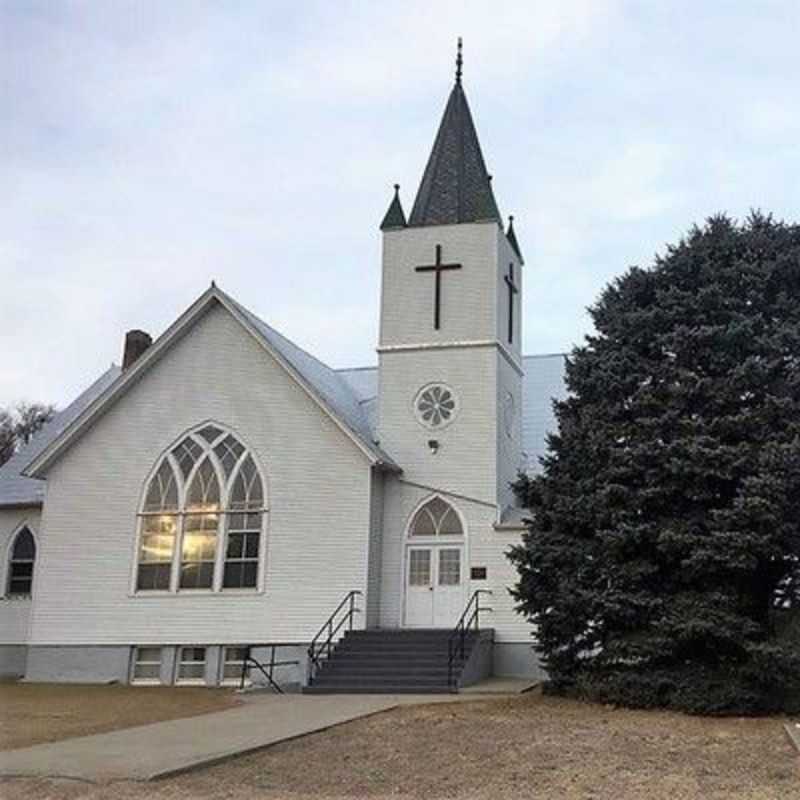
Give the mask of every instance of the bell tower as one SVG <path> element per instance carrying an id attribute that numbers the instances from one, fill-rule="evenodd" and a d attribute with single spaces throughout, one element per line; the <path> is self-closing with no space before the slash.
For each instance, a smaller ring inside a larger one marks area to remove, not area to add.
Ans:
<path id="1" fill-rule="evenodd" d="M 383 239 L 379 361 L 378 430 L 381 444 L 402 464 L 405 479 L 454 492 L 502 508 L 513 502 L 509 486 L 521 465 L 521 336 L 522 258 L 511 221 L 505 232 L 462 82 L 463 58 L 459 39 L 454 83 L 408 220 L 403 210 L 398 185 L 381 225 Z"/>

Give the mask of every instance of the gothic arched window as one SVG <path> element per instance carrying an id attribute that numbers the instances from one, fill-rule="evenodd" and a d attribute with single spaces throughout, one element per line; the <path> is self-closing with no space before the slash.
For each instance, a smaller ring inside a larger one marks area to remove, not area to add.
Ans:
<path id="1" fill-rule="evenodd" d="M 463 536 L 463 529 L 460 518 L 453 507 L 439 497 L 434 497 L 419 508 L 412 521 L 409 531 L 409 536 Z"/>
<path id="2" fill-rule="evenodd" d="M 266 507 L 264 482 L 253 456 L 235 435 L 216 425 L 209 424 L 183 437 L 163 458 L 146 486 L 141 512 L 136 585 L 136 591 L 151 591 L 252 589 L 257 587 Z"/>
<path id="3" fill-rule="evenodd" d="M 33 573 L 36 556 L 36 544 L 32 533 L 27 527 L 23 527 L 17 534 L 11 547 L 8 567 L 7 596 L 30 596 L 32 592 Z"/>

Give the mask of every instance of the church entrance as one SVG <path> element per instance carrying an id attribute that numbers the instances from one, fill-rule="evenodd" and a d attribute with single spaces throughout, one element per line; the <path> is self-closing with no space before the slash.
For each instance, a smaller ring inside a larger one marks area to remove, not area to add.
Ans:
<path id="1" fill-rule="evenodd" d="M 438 545 L 412 545 L 407 548 L 405 626 L 410 627 L 435 628 L 450 628 L 455 625 L 463 609 L 464 602 L 463 569 L 463 546 Z"/>
<path id="2" fill-rule="evenodd" d="M 436 494 L 422 504 L 412 516 L 407 533 L 404 582 L 405 598 L 404 623 L 406 627 L 429 628 L 453 628 L 463 611 L 465 600 L 464 556 L 465 530 L 461 516 L 450 502 Z"/>

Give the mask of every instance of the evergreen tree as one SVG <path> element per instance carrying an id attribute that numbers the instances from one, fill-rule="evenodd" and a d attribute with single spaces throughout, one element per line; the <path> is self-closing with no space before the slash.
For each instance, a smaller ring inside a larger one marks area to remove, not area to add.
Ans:
<path id="1" fill-rule="evenodd" d="M 590 311 L 596 330 L 566 361 L 567 400 L 556 403 L 558 434 L 551 436 L 541 475 L 520 479 L 515 489 L 531 516 L 521 545 L 509 553 L 521 576 L 514 592 L 520 610 L 536 627 L 536 646 L 550 674 L 549 689 L 633 706 L 661 706 L 708 713 L 751 713 L 796 707 L 800 686 L 800 637 L 793 636 L 792 613 L 800 600 L 800 229 L 754 212 L 741 226 L 722 216 L 708 220 L 646 269 L 634 267 L 608 287 Z"/>

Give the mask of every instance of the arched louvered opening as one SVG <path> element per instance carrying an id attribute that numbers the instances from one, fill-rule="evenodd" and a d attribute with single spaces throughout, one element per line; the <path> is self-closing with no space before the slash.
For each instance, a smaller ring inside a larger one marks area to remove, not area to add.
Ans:
<path id="1" fill-rule="evenodd" d="M 22 527 L 14 538 L 9 554 L 8 573 L 6 592 L 7 596 L 25 597 L 31 595 L 32 591 L 33 577 L 36 555 L 36 544 L 32 533 L 28 527 Z"/>
<path id="2" fill-rule="evenodd" d="M 146 487 L 142 505 L 135 589 L 140 592 L 155 591 L 257 589 L 262 556 L 266 502 L 265 485 L 254 456 L 234 434 L 215 424 L 208 424 L 184 436 L 160 461 Z"/>

